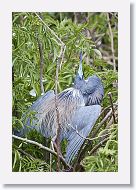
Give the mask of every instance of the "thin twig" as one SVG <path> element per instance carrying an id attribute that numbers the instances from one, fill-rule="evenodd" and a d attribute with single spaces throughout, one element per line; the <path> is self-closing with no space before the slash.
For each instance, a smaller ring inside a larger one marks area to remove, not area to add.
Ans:
<path id="1" fill-rule="evenodd" d="M 58 77 L 59 73 L 59 69 L 61 62 L 62 58 L 64 55 L 64 46 L 61 46 L 61 50 L 59 55 L 56 68 L 56 72 L 55 85 L 55 101 L 56 117 L 57 120 L 56 125 L 57 123 L 56 130 L 57 128 L 56 133 L 56 137 L 57 151 L 58 157 L 57 166 L 59 172 L 60 169 L 60 159 L 59 155 L 61 154 L 60 139 L 60 128 L 61 128 L 59 115 L 58 102 L 58 81 L 59 83 Z"/>
<path id="2" fill-rule="evenodd" d="M 106 108 L 104 109 L 103 110 L 100 115 L 99 117 L 100 119 L 100 117 L 104 112 L 110 108 L 110 110 L 109 111 L 103 119 L 97 126 L 93 134 L 92 133 L 92 137 L 95 137 L 101 127 L 108 119 L 112 114 L 112 112 L 111 105 Z M 117 105 L 118 107 L 118 103 L 117 100 L 114 104 L 113 102 L 113 109 L 115 106 L 115 109 Z"/>
<path id="3" fill-rule="evenodd" d="M 107 18 L 109 29 L 110 36 L 111 42 L 111 47 L 112 55 L 113 63 L 114 71 L 116 71 L 116 64 L 114 52 L 114 39 L 112 30 L 110 22 L 109 13 L 105 13 L 107 14 Z"/>
<path id="4" fill-rule="evenodd" d="M 43 45 L 38 36 L 38 34 L 36 34 L 36 36 L 38 44 L 40 57 L 40 81 L 41 93 L 44 94 L 43 78 L 43 73 L 44 59 L 43 46 Z"/>
<path id="5" fill-rule="evenodd" d="M 45 150 L 51 153 L 56 156 L 56 152 L 55 152 L 47 147 L 46 147 L 39 143 L 35 141 L 31 140 L 30 140 L 26 138 L 19 137 L 15 135 L 12 135 L 13 138 L 23 141 L 28 143 L 33 144 L 39 147 L 40 148 Z"/>
<path id="6" fill-rule="evenodd" d="M 50 29 L 50 28 L 43 20 L 36 12 L 35 14 L 43 24 L 50 32 L 51 34 L 55 36 L 55 37 L 58 41 L 59 45 L 65 44 L 61 41 L 61 40 L 55 33 L 54 31 Z"/>
<path id="7" fill-rule="evenodd" d="M 113 118 L 112 116 L 106 127 L 106 129 L 109 129 L 110 127 L 113 123 Z"/>
<path id="8" fill-rule="evenodd" d="M 110 100 L 112 111 L 113 118 L 115 125 L 116 123 L 116 121 L 115 116 L 113 103 L 112 99 L 112 95 L 110 91 L 108 94 Z"/>
<path id="9" fill-rule="evenodd" d="M 112 114 L 112 110 L 110 110 L 103 119 L 98 125 L 96 128 L 96 129 L 92 135 L 92 137 L 95 137 L 101 127 L 108 119 Z"/>
<path id="10" fill-rule="evenodd" d="M 100 140 L 100 143 L 95 146 L 90 152 L 89 155 L 92 155 L 95 151 L 96 153 L 96 150 L 100 147 L 106 142 L 109 140 L 109 136 L 108 138 L 104 138 L 101 142 Z"/>
<path id="11" fill-rule="evenodd" d="M 77 17 L 77 12 L 74 12 L 74 22 L 76 25 L 78 20 Z"/>
<path id="12" fill-rule="evenodd" d="M 87 54 L 86 59 L 86 64 L 89 65 L 90 63 L 90 54 Z M 87 35 L 88 40 L 91 36 L 90 35 L 90 33 L 89 29 L 86 29 Z M 90 15 L 90 13 L 88 13 L 87 19 L 87 23 L 89 23 Z"/>
<path id="13" fill-rule="evenodd" d="M 109 131 L 111 126 L 112 126 L 113 120 L 113 115 L 110 119 L 110 120 L 107 125 L 104 131 L 101 132 L 101 133 L 103 136 L 107 134 L 107 131 Z M 102 137 L 101 140 L 106 139 Z"/>
<path id="14" fill-rule="evenodd" d="M 52 154 L 50 152 L 49 158 L 50 168 L 50 173 L 52 170 Z M 54 152 L 52 140 L 50 143 L 50 150 L 51 148 Z"/>
<path id="15" fill-rule="evenodd" d="M 59 69 L 61 69 L 62 64 L 64 61 L 64 54 L 66 49 L 66 45 L 64 43 L 61 45 L 61 49 L 59 57 L 60 57 Z"/>
<path id="16" fill-rule="evenodd" d="M 80 149 L 80 151 L 78 155 L 75 163 L 73 163 L 72 168 L 73 168 L 78 164 L 76 163 L 80 163 L 84 156 L 89 147 L 88 144 L 83 148 L 85 149 Z M 107 139 L 105 134 L 105 138 L 101 141 L 100 142 L 100 143 L 95 146 L 91 151 L 90 154 L 91 154 L 96 150 L 105 142 L 110 138 L 108 136 Z M 90 143 L 89 144 L 90 146 Z"/>
<path id="17" fill-rule="evenodd" d="M 111 105 L 108 106 L 103 109 L 102 110 L 99 116 L 99 118 L 104 114 L 102 113 L 106 113 L 104 112 L 108 110 L 111 108 Z M 118 103 L 113 103 L 113 105 L 116 109 L 117 104 Z"/>
<path id="18" fill-rule="evenodd" d="M 56 152 L 52 150 L 47 147 L 46 147 L 39 143 L 35 141 L 27 139 L 28 138 L 22 138 L 15 135 L 12 135 L 13 138 L 20 140 L 24 142 L 28 142 L 27 143 L 35 145 L 42 149 L 46 150 L 47 151 L 57 157 L 57 153 Z M 61 156 L 60 155 L 60 159 L 64 166 L 70 168 L 71 168 L 65 161 L 65 159 Z"/>
<path id="19" fill-rule="evenodd" d="M 60 171 L 60 159 L 59 157 L 61 148 L 60 145 L 60 126 L 61 128 L 60 124 L 59 117 L 58 100 L 58 89 L 57 91 L 58 85 L 58 76 L 59 64 L 57 60 L 56 72 L 55 85 L 55 102 L 56 116 L 56 121 L 57 119 L 56 125 L 57 123 L 56 130 L 57 128 L 56 133 L 56 140 L 57 148 L 56 146 L 57 152 L 57 170 Z"/>
<path id="20" fill-rule="evenodd" d="M 51 29 L 50 28 L 43 20 L 44 19 L 40 18 L 42 17 L 37 14 L 39 13 L 35 13 L 35 14 L 38 18 L 43 24 L 46 30 L 47 28 L 53 36 L 54 34 L 54 37 L 57 39 L 58 45 L 62 46 L 61 47 L 61 51 L 60 52 L 61 56 L 58 57 L 61 57 L 60 68 L 61 66 L 61 65 L 64 59 L 64 55 L 66 47 L 66 46 L 61 39 L 57 36 L 55 32 Z"/>
<path id="21" fill-rule="evenodd" d="M 99 144 L 98 144 L 93 148 L 92 149 L 89 154 L 90 155 L 91 155 L 95 152 L 96 152 L 98 148 L 100 148 L 103 144 L 109 140 L 109 137 L 106 138 L 105 137 L 102 141 L 101 140 Z M 80 162 L 82 158 L 82 152 L 81 152 L 79 157 L 78 158 L 78 162 Z M 77 164 L 76 162 L 75 166 Z"/>
<path id="22" fill-rule="evenodd" d="M 71 128 L 75 130 L 78 135 L 85 140 L 93 141 L 94 140 L 104 137 L 108 135 L 110 135 L 110 133 L 108 134 L 104 134 L 106 135 L 99 136 L 92 138 L 87 138 L 82 135 L 75 127 L 74 129 L 71 125 Z"/>
<path id="23" fill-rule="evenodd" d="M 35 158 L 26 152 L 21 149 L 19 149 L 17 150 L 26 156 L 31 158 L 32 159 L 37 159 Z"/>
<path id="24" fill-rule="evenodd" d="M 37 159 L 35 158 L 31 155 L 18 147 L 19 146 L 14 145 L 17 150 L 18 148 L 18 151 L 27 156 L 31 158 L 32 159 Z"/>

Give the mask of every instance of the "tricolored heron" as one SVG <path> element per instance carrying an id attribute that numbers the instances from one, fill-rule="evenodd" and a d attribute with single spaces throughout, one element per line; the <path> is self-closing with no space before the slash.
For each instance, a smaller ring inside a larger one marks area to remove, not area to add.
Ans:
<path id="1" fill-rule="evenodd" d="M 85 139 L 91 131 L 95 123 L 98 118 L 101 111 L 101 107 L 100 105 L 104 94 L 104 90 L 103 85 L 99 77 L 95 75 L 89 77 L 85 80 L 83 75 L 82 66 L 82 54 L 80 54 L 80 62 L 79 67 L 74 83 L 73 87 L 65 89 L 65 90 L 59 93 L 57 97 L 58 99 L 59 120 L 60 122 L 60 141 L 67 138 L 68 143 L 67 143 L 65 159 L 68 164 L 71 162 L 78 152 Z M 28 111 L 35 111 L 35 116 L 33 120 L 28 117 L 28 118 L 20 134 L 25 135 L 30 129 L 35 129 L 39 132 L 46 138 L 50 138 L 55 139 L 56 137 L 56 125 L 57 120 L 55 106 L 55 94 L 53 90 L 50 90 L 36 100 L 32 105 Z"/>

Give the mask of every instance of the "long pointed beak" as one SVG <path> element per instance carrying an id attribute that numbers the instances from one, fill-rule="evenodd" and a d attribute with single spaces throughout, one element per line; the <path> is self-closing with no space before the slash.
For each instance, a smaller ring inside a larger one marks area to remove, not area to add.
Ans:
<path id="1" fill-rule="evenodd" d="M 83 78 L 82 63 L 82 52 L 80 52 L 80 62 L 79 66 L 78 73 L 81 79 Z"/>

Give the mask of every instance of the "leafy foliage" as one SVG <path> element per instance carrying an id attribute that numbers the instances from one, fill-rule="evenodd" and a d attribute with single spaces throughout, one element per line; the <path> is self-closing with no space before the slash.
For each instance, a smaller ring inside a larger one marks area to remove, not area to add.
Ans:
<path id="1" fill-rule="evenodd" d="M 33 158 L 31 155 L 22 157 L 19 151 L 15 149 L 14 151 L 13 149 L 14 154 L 13 152 L 13 171 L 26 172 L 48 172 L 50 171 L 50 167 L 45 161 L 38 159 Z"/>
<path id="2" fill-rule="evenodd" d="M 98 120 L 94 128 L 89 137 L 90 137 L 111 108 L 111 104 L 107 93 L 112 92 L 112 100 L 114 104 L 117 100 L 118 59 L 118 15 L 115 13 L 39 13 L 43 20 L 56 34 L 66 45 L 66 51 L 64 57 L 64 62 L 59 73 L 59 81 L 58 88 L 59 92 L 71 86 L 79 64 L 79 53 L 81 49 L 83 52 L 83 68 L 85 77 L 95 74 L 101 78 L 104 85 L 105 92 L 104 99 L 101 106 L 106 110 Z M 13 29 L 12 33 L 13 63 L 13 98 L 12 102 L 13 118 L 13 129 L 17 129 L 23 127 L 23 118 L 24 114 L 36 99 L 41 95 L 40 78 L 40 56 L 38 46 L 38 39 L 42 42 L 44 53 L 43 78 L 43 83 L 45 92 L 55 87 L 55 77 L 56 63 L 60 50 L 60 46 L 55 38 L 39 19 L 38 19 L 34 13 L 13 13 Z M 45 152 L 33 145 L 27 144 L 17 140 L 13 140 L 13 171 L 56 171 L 56 158 L 52 156 L 52 164 L 45 160 Z M 85 171 L 117 171 L 118 166 L 117 159 L 117 149 L 118 145 L 117 134 L 117 125 L 111 133 L 109 139 L 103 146 L 99 148 L 91 155 L 89 155 L 89 151 L 85 153 L 83 160 L 82 158 L 81 164 Z M 113 34 L 114 46 L 114 52 L 116 64 L 116 72 L 113 68 L 113 58 L 111 48 L 111 37 L 109 31 L 108 23 L 106 14 L 109 14 L 110 22 Z M 36 141 L 43 144 L 44 138 L 34 130 L 27 137 Z M 112 114 L 102 125 L 99 131 L 99 133 L 104 130 L 112 118 Z M 99 143 L 100 139 L 98 140 L 94 140 L 90 146 L 91 149 Z M 62 149 L 65 149 L 65 141 L 62 145 Z M 116 111 L 116 122 L 118 116 Z M 116 134 L 112 135 L 116 130 Z"/>
<path id="3" fill-rule="evenodd" d="M 110 135 L 109 139 L 103 147 L 99 148 L 99 150 L 94 155 L 90 156 L 86 156 L 82 162 L 82 164 L 84 167 L 86 171 L 91 171 L 91 172 L 95 171 L 102 172 L 114 172 L 118 171 L 118 156 L 117 151 L 118 153 L 117 135 L 117 130 L 116 125 L 113 129 L 112 127 L 112 131 Z"/>

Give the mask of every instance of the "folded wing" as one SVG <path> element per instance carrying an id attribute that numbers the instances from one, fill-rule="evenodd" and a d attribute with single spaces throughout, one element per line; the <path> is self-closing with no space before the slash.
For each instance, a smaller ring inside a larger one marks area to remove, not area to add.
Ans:
<path id="1" fill-rule="evenodd" d="M 80 148 L 85 140 L 85 139 L 89 134 L 91 131 L 95 123 L 98 118 L 101 111 L 101 106 L 99 105 L 91 105 L 93 106 L 88 106 L 80 108 L 76 113 L 73 119 L 73 122 L 71 128 L 72 128 L 67 137 L 68 143 L 66 150 L 66 162 L 69 164 L 77 154 Z"/>

